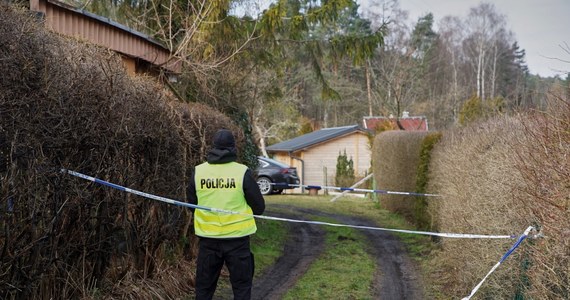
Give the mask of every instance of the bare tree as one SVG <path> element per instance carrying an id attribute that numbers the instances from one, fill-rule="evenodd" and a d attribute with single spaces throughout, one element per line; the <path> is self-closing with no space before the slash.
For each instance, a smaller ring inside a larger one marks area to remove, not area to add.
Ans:
<path id="1" fill-rule="evenodd" d="M 366 15 L 374 24 L 387 23 L 387 33 L 385 37 L 385 43 L 371 62 L 371 67 L 367 73 L 371 78 L 377 97 L 382 100 L 378 105 L 380 106 L 379 110 L 381 114 L 392 114 L 399 116 L 403 106 L 408 105 L 410 100 L 409 93 L 411 91 L 410 87 L 415 79 L 411 74 L 412 50 L 409 44 L 410 29 L 406 23 L 408 19 L 408 13 L 400 8 L 398 1 L 392 0 L 381 1 L 381 0 L 371 2 L 367 11 Z M 374 109 L 369 109 L 370 114 Z"/>
<path id="2" fill-rule="evenodd" d="M 460 47 L 463 40 L 463 23 L 456 17 L 446 16 L 439 23 L 439 38 L 443 48 L 441 53 L 443 60 L 447 60 L 449 62 L 452 74 L 451 75 L 451 80 L 448 84 L 452 85 L 448 88 L 451 101 L 451 109 L 453 122 L 457 124 L 458 118 L 459 104 L 461 100 L 461 97 L 465 97 L 460 90 L 459 75 L 462 52 Z"/>
<path id="3" fill-rule="evenodd" d="M 469 41 L 467 44 L 474 56 L 472 61 L 476 74 L 476 96 L 484 101 L 486 95 L 485 85 L 486 81 L 486 74 L 489 57 L 489 52 L 492 51 L 501 33 L 506 31 L 506 19 L 504 15 L 497 13 L 494 5 L 489 3 L 481 3 L 480 5 L 471 9 L 466 22 L 466 28 Z"/>

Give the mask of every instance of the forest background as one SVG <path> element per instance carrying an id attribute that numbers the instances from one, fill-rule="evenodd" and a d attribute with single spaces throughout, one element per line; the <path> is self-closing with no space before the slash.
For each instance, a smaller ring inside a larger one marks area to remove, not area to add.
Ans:
<path id="1" fill-rule="evenodd" d="M 184 101 L 205 103 L 231 116 L 248 120 L 254 130 L 256 143 L 264 154 L 265 146 L 321 128 L 359 124 L 364 116 L 401 116 L 404 111 L 427 117 L 431 130 L 442 130 L 474 120 L 526 109 L 543 109 L 547 106 L 545 95 L 557 82 L 570 80 L 570 76 L 544 78 L 530 74 L 525 62 L 525 50 L 520 48 L 512 32 L 508 30 L 507 18 L 493 4 L 484 2 L 472 8 L 466 18 L 447 16 L 435 24 L 433 15 L 429 13 L 410 23 L 406 11 L 401 9 L 397 0 L 370 1 L 369 10 L 360 12 L 357 2 L 348 0 L 288 0 L 272 1 L 270 6 L 253 17 L 256 0 L 196 1 L 144 0 L 108 1 L 86 0 L 67 0 L 71 4 L 110 18 L 149 35 L 168 46 L 176 60 L 183 62 L 183 71 L 171 88 Z"/>

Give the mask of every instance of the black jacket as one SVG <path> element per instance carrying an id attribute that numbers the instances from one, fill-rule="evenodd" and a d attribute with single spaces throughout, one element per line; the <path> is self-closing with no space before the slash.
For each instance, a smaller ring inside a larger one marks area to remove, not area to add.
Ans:
<path id="1" fill-rule="evenodd" d="M 251 170 L 247 169 L 244 175 L 243 182 L 243 189 L 245 198 L 247 203 L 251 208 L 254 215 L 261 215 L 265 209 L 265 202 Z M 207 160 L 209 164 L 222 164 L 236 161 L 237 156 L 235 148 L 214 148 L 208 153 Z M 188 202 L 197 206 L 198 202 L 196 193 L 195 180 L 195 172 L 193 172 L 191 176 L 187 190 L 187 194 Z M 193 213 L 195 209 L 191 207 Z"/>

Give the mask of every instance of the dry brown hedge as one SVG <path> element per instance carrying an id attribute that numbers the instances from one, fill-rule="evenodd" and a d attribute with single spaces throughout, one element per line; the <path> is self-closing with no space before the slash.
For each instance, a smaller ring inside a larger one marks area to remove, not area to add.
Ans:
<path id="1" fill-rule="evenodd" d="M 570 101 L 567 87 L 552 90 L 549 95 L 549 110 L 545 112 L 528 112 L 513 116 L 502 116 L 486 122 L 444 132 L 443 137 L 431 152 L 427 192 L 443 196 L 425 199 L 432 229 L 440 232 L 498 235 L 519 235 L 529 226 L 535 226 L 546 238 L 527 239 L 485 282 L 475 297 L 483 299 L 570 299 Z M 427 295 L 431 299 L 465 298 L 513 244 L 515 240 L 454 239 L 444 238 L 437 242 L 438 247 L 425 262 Z M 397 131 L 388 131 L 375 136 L 373 151 L 374 172 L 379 188 L 400 191 L 415 191 L 422 134 Z M 404 216 L 413 223 L 413 197 L 388 195 L 380 198 L 383 206 Z"/>
<path id="2" fill-rule="evenodd" d="M 570 295 L 570 247 L 568 230 L 570 222 L 570 103 L 567 98 L 558 97 L 551 101 L 552 112 L 546 113 L 527 113 L 512 117 L 504 117 L 446 133 L 432 153 L 430 180 L 430 191 L 444 196 L 430 203 L 431 214 L 436 216 L 437 226 L 441 232 L 492 234 L 521 234 L 528 225 L 536 226 L 547 238 L 525 241 L 487 280 L 478 293 L 478 298 L 489 299 L 531 298 L 536 299 L 567 299 Z M 440 251 L 428 262 L 431 292 L 434 298 L 444 299 L 467 296 L 470 291 L 513 244 L 514 240 L 465 240 L 443 239 Z"/>
<path id="3" fill-rule="evenodd" d="M 514 157 L 508 144 L 518 135 L 522 134 L 519 124 L 515 119 L 509 118 L 447 133 L 433 151 L 430 178 L 430 190 L 442 195 L 429 203 L 431 215 L 435 216 L 436 226 L 441 232 L 470 233 L 497 235 L 521 234 L 527 226 L 533 224 L 532 220 L 520 219 L 525 214 L 522 205 L 512 197 L 521 186 L 521 177 L 514 167 Z M 443 251 L 439 253 L 433 263 L 442 267 L 432 274 L 439 274 L 435 279 L 440 285 L 440 289 L 445 295 L 455 297 L 466 296 L 478 282 L 501 257 L 513 242 L 509 240 L 451 239 L 441 239 Z M 479 292 L 492 298 L 502 299 L 514 296 L 517 292 L 517 280 L 522 275 L 514 262 L 522 260 L 518 251 L 492 275 Z"/>
<path id="4" fill-rule="evenodd" d="M 0 299 L 37 299 L 58 298 L 62 299 L 106 296 L 133 298 L 149 298 L 159 294 L 174 298 L 190 291 L 193 278 L 190 268 L 194 254 L 190 212 L 186 209 L 145 199 L 62 174 L 60 168 L 70 169 L 132 188 L 184 201 L 188 173 L 194 165 L 202 161 L 210 143 L 209 139 L 218 128 L 226 127 L 237 133 L 240 147 L 244 142 L 243 133 L 224 115 L 204 105 L 177 103 L 159 84 L 148 78 L 131 77 L 126 74 L 118 57 L 104 49 L 47 32 L 40 23 L 25 12 L 1 4 L 0 9 L 0 129 Z"/>
<path id="5" fill-rule="evenodd" d="M 528 251 L 530 263 L 528 267 L 528 285 L 525 290 L 529 298 L 540 299 L 570 299 L 570 93 L 570 86 L 556 88 L 549 93 L 549 110 L 545 113 L 536 113 L 530 114 L 522 120 L 525 137 L 515 144 L 518 161 L 514 164 L 523 177 L 524 185 L 517 200 L 523 203 L 529 215 L 538 220 L 536 224 L 546 237 L 530 244 Z"/>

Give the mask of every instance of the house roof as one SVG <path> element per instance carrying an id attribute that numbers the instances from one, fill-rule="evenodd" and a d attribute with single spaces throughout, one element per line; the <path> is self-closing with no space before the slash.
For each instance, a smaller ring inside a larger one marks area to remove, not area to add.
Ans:
<path id="1" fill-rule="evenodd" d="M 90 18 L 109 25 L 123 31 L 128 32 L 133 35 L 137 36 L 145 40 L 150 43 L 162 48 L 166 51 L 170 51 L 164 45 L 155 40 L 149 36 L 110 19 L 111 18 L 101 16 L 90 12 L 83 9 L 76 8 L 66 3 L 62 2 L 58 0 L 45 0 L 52 4 L 60 7 L 77 13 L 83 15 L 88 18 Z"/>
<path id="2" fill-rule="evenodd" d="M 401 117 L 398 119 L 404 130 L 411 131 L 428 131 L 428 127 L 427 118 L 424 116 L 412 116 L 410 117 Z M 391 123 L 394 128 L 398 128 L 396 123 L 397 119 L 393 117 L 382 117 L 374 116 L 372 117 L 364 117 L 363 122 L 364 128 L 370 130 L 374 130 L 379 123 L 387 121 Z"/>
<path id="3" fill-rule="evenodd" d="M 358 125 L 350 125 L 352 126 L 347 126 L 330 128 L 326 128 L 309 133 L 295 138 L 272 145 L 267 147 L 266 150 L 269 152 L 285 151 L 289 152 L 293 152 L 316 145 L 317 144 L 349 134 L 355 132 L 366 132 L 363 128 Z"/>

